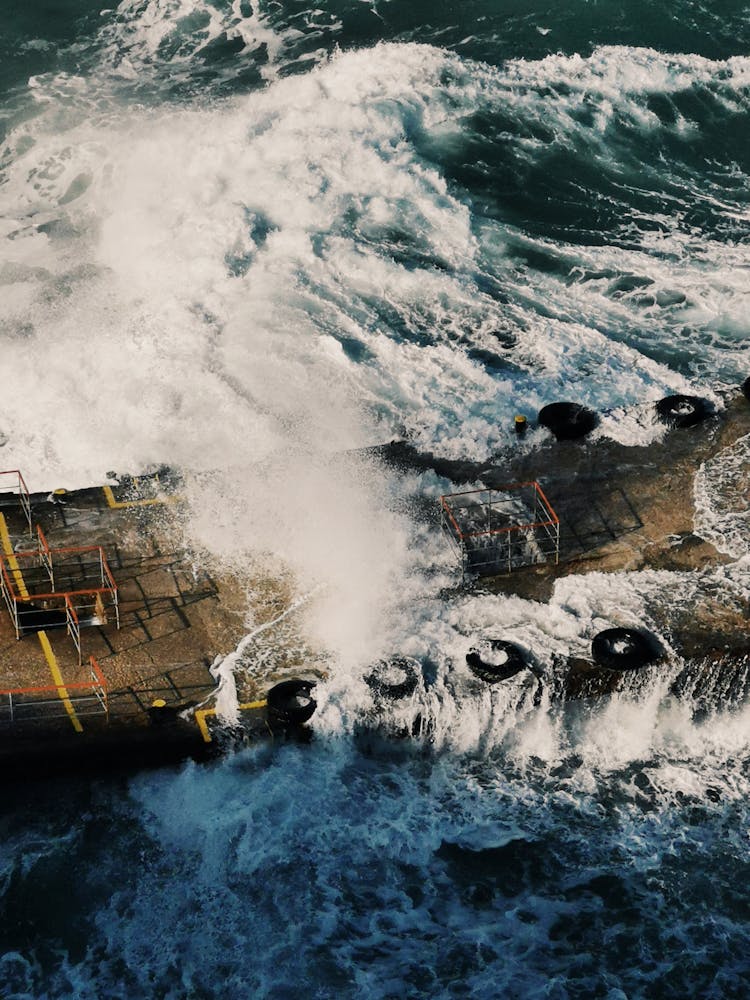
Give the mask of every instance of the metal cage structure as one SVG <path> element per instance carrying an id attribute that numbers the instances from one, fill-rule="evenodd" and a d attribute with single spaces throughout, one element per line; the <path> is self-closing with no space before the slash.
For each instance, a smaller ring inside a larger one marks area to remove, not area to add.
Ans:
<path id="1" fill-rule="evenodd" d="M 112 620 L 120 629 L 120 608 L 118 587 L 102 547 L 98 545 L 51 548 L 40 525 L 35 523 L 30 492 L 19 469 L 0 471 L 0 592 L 7 608 L 17 640 L 30 633 L 38 633 L 54 684 L 12 687 L 0 690 L 0 725 L 31 722 L 43 723 L 67 716 L 80 733 L 79 715 L 99 715 L 109 722 L 109 695 L 107 682 L 95 657 L 91 655 L 84 661 L 80 629 L 86 626 L 101 626 Z M 71 683 L 64 682 L 45 631 L 63 627 L 75 646 L 79 675 L 88 679 Z M 34 667 L 25 656 L 26 666 Z"/>
<path id="2" fill-rule="evenodd" d="M 441 526 L 459 559 L 463 576 L 495 576 L 508 574 L 519 568 L 540 563 L 559 562 L 560 524 L 558 517 L 537 481 L 505 485 L 492 489 L 479 489 L 441 496 Z"/>
<path id="3" fill-rule="evenodd" d="M 91 546 L 50 549 L 42 532 L 39 528 L 37 550 L 17 551 L 12 555 L 0 555 L 0 589 L 11 617 L 17 638 L 41 628 L 65 627 L 76 646 L 80 663 L 82 655 L 80 636 L 80 627 L 104 625 L 111 614 L 118 629 L 120 625 L 118 588 L 101 546 Z"/>

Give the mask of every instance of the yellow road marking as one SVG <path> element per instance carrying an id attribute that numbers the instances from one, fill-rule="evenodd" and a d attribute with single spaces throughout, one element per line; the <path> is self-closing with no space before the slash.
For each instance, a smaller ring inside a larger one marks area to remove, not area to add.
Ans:
<path id="1" fill-rule="evenodd" d="M 54 653 L 48 638 L 44 631 L 37 632 L 37 634 L 60 698 L 69 716 L 74 729 L 79 733 L 83 731 L 81 723 L 76 714 L 66 688 Z"/>
<path id="2" fill-rule="evenodd" d="M 213 741 L 206 721 L 206 716 L 215 716 L 218 711 L 214 708 L 210 709 L 199 710 L 194 713 L 195 719 L 204 741 L 204 742 L 209 743 Z M 254 702 L 245 703 L 238 705 L 239 710 L 245 710 L 260 709 L 266 707 L 267 701 L 265 699 Z"/>
<path id="3" fill-rule="evenodd" d="M 107 503 L 110 508 L 115 509 L 172 503 L 178 502 L 179 498 L 175 496 L 166 496 L 125 501 L 118 501 L 115 497 L 111 486 L 105 485 L 102 488 Z M 139 482 L 136 478 L 135 483 Z"/>
<path id="4" fill-rule="evenodd" d="M 109 507 L 113 509 L 161 504 L 166 500 L 159 498 L 154 498 L 125 501 L 117 501 L 111 487 L 105 484 L 102 488 Z"/>
<path id="5" fill-rule="evenodd" d="M 21 597 L 28 598 L 29 596 L 18 562 L 15 555 L 4 515 L 0 512 L 0 540 L 9 565 L 13 574 L 16 586 Z"/>
<path id="6" fill-rule="evenodd" d="M 39 631 L 37 635 L 49 667 L 59 696 L 76 732 L 82 732 L 83 728 L 76 714 L 66 688 L 54 653 L 45 631 Z M 29 598 L 29 594 L 14 552 L 4 515 L 0 512 L 0 542 L 4 551 L 9 565 L 13 574 L 18 592 L 22 598 Z"/>

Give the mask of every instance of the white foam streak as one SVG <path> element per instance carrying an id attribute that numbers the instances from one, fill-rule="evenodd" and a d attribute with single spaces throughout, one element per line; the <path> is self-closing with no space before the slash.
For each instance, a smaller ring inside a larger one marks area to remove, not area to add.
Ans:
<path id="1" fill-rule="evenodd" d="M 750 435 L 742 438 L 700 466 L 694 479 L 695 511 L 695 532 L 713 543 L 722 552 L 736 558 L 746 557 L 750 551 Z"/>
<path id="2" fill-rule="evenodd" d="M 565 81 L 567 87 L 580 94 L 596 94 L 608 99 L 602 110 L 608 118 L 626 101 L 636 96 L 655 94 L 674 94 L 691 89 L 697 84 L 713 87 L 740 102 L 750 74 L 750 58 L 743 56 L 731 57 L 725 61 L 713 60 L 694 54 L 671 54 L 644 47 L 598 46 L 590 56 L 554 54 L 535 62 L 519 59 L 508 63 L 507 74 L 509 82 L 539 89 L 552 82 Z M 641 124 L 649 123 L 649 115 L 641 109 Z"/>
<path id="3" fill-rule="evenodd" d="M 263 48 L 264 57 L 259 63 L 259 72 L 268 79 L 274 77 L 286 47 L 302 34 L 298 29 L 288 27 L 282 30 L 273 28 L 263 2 L 251 3 L 235 0 L 224 10 L 204 0 L 123 0 L 100 33 L 99 44 L 102 70 L 142 86 L 144 74 L 150 71 L 157 80 L 165 64 L 170 65 L 173 71 L 189 73 L 192 62 L 215 42 L 231 42 L 238 38 L 244 44 L 238 55 L 245 56 Z"/>

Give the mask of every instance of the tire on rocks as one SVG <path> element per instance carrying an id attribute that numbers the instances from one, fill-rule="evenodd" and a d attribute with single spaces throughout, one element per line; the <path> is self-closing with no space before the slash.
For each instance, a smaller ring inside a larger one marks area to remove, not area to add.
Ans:
<path id="1" fill-rule="evenodd" d="M 414 658 L 403 656 L 398 656 L 377 661 L 363 679 L 375 694 L 386 700 L 399 700 L 412 694 L 418 686 L 421 675 L 421 666 Z"/>
<path id="2" fill-rule="evenodd" d="M 682 428 L 694 426 L 701 422 L 712 414 L 713 410 L 709 402 L 702 397 L 677 394 L 664 397 L 655 404 L 656 412 L 661 421 L 671 427 L 678 427 Z"/>
<path id="3" fill-rule="evenodd" d="M 495 639 L 482 641 L 470 649 L 466 656 L 466 662 L 471 672 L 482 681 L 492 684 L 511 678 L 527 666 L 525 656 L 517 645 L 505 640 Z"/>
<path id="4" fill-rule="evenodd" d="M 655 639 L 650 634 L 631 628 L 614 627 L 603 631 L 594 636 L 591 649 L 593 659 L 599 666 L 618 671 L 639 669 L 652 663 L 658 659 L 661 652 Z"/>
<path id="5" fill-rule="evenodd" d="M 310 693 L 315 686 L 314 682 L 297 679 L 291 679 L 277 684 L 269 690 L 266 696 L 268 721 L 273 725 L 284 726 L 299 726 L 307 722 L 313 715 L 317 707 L 317 703 Z"/>
<path id="6" fill-rule="evenodd" d="M 741 390 L 746 399 L 750 401 L 750 375 L 742 382 Z"/>
<path id="7" fill-rule="evenodd" d="M 539 424 L 545 427 L 553 433 L 557 440 L 574 440 L 584 437 L 598 426 L 599 418 L 596 412 L 580 404 L 571 402 L 556 402 L 545 406 L 539 411 L 537 419 Z"/>

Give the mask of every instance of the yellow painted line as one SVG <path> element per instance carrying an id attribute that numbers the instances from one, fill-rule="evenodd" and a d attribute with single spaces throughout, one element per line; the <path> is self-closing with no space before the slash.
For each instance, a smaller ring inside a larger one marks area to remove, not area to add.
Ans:
<path id="1" fill-rule="evenodd" d="M 180 498 L 176 496 L 164 496 L 124 501 L 118 501 L 115 497 L 111 486 L 105 485 L 102 489 L 109 507 L 113 509 L 175 503 L 179 502 Z M 136 476 L 132 481 L 138 486 L 140 481 Z M 159 476 L 155 476 L 155 483 L 160 484 Z"/>
<path id="2" fill-rule="evenodd" d="M 216 715 L 216 709 L 211 710 L 199 710 L 195 712 L 195 719 L 203 739 L 205 743 L 210 743 L 212 740 L 206 721 L 206 715 Z"/>
<path id="3" fill-rule="evenodd" d="M 175 498 L 154 498 L 126 501 L 117 501 L 111 487 L 105 484 L 102 488 L 109 507 L 113 509 L 119 509 L 133 507 L 163 504 L 169 502 L 175 502 Z"/>
<path id="4" fill-rule="evenodd" d="M 39 631 L 37 635 L 52 675 L 59 696 L 62 701 L 67 713 L 76 732 L 82 732 L 83 728 L 76 714 L 66 688 L 54 653 L 45 631 Z M 18 591 L 21 597 L 26 598 L 30 597 L 15 555 L 4 515 L 0 513 L 0 542 L 7 558 L 8 563 L 13 573 Z"/>
<path id="5" fill-rule="evenodd" d="M 0 541 L 15 580 L 16 586 L 21 597 L 28 598 L 29 594 L 27 589 L 17 560 L 15 555 L 4 515 L 0 512 Z"/>
<path id="6" fill-rule="evenodd" d="M 204 742 L 209 743 L 213 741 L 206 721 L 206 716 L 215 716 L 217 713 L 216 708 L 210 709 L 199 710 L 194 713 L 195 719 L 202 736 Z M 266 707 L 267 701 L 265 699 L 254 702 L 245 703 L 238 705 L 238 710 L 245 710 L 260 709 Z"/>
<path id="7" fill-rule="evenodd" d="M 60 698 L 69 716 L 74 729 L 79 733 L 83 731 L 81 723 L 76 714 L 66 688 L 54 653 L 48 638 L 44 631 L 37 632 L 37 634 Z"/>

